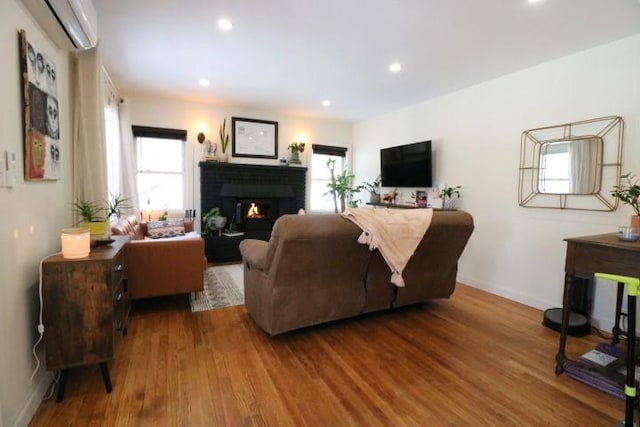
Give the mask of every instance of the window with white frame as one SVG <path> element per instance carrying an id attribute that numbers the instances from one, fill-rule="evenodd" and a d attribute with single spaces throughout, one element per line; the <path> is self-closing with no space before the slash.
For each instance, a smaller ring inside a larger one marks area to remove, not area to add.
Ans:
<path id="1" fill-rule="evenodd" d="M 137 184 L 140 207 L 140 211 L 155 210 L 184 210 L 185 155 L 186 131 L 173 129 L 151 128 L 133 126 L 133 132 L 136 143 L 137 165 Z"/>
<path id="2" fill-rule="evenodd" d="M 330 171 L 328 165 L 329 160 L 335 160 L 335 165 L 334 174 L 337 175 L 347 168 L 346 157 L 347 148 L 312 144 L 311 169 L 310 210 L 322 212 L 334 212 L 334 205 L 333 198 L 327 194 L 328 189 L 327 185 L 330 181 Z"/>

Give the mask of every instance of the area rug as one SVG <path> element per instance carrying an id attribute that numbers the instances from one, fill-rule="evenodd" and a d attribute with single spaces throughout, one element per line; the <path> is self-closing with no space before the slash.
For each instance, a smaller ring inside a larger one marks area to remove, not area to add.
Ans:
<path id="1" fill-rule="evenodd" d="M 244 304 L 243 268 L 241 264 L 229 265 L 210 267 L 205 271 L 204 284 L 204 290 L 199 292 L 193 292 L 190 296 L 191 312 L 197 312 Z"/>

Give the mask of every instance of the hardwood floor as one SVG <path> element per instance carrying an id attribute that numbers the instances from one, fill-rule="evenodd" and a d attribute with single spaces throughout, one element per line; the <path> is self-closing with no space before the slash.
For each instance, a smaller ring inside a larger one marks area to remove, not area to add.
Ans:
<path id="1" fill-rule="evenodd" d="M 310 328 L 273 338 L 266 336 L 252 321 L 243 306 L 191 314 L 186 298 L 159 299 L 135 308 L 130 319 L 128 336 L 123 339 L 111 369 L 114 392 L 105 394 L 98 366 L 71 370 L 64 402 L 43 401 L 30 426 L 87 425 L 124 426 L 557 426 L 611 426 L 624 417 L 624 402 L 566 377 L 553 374 L 559 334 L 541 326 L 542 312 L 460 284 L 450 299 Z M 568 355 L 575 356 L 592 348 L 599 337 L 591 336 L 584 339 L 569 337 Z"/>

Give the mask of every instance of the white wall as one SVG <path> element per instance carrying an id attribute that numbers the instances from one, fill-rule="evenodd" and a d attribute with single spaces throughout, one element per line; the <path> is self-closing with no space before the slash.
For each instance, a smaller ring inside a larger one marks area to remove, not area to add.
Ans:
<path id="1" fill-rule="evenodd" d="M 308 144 L 300 157 L 303 165 L 308 166 L 311 153 L 311 144 L 319 144 L 346 147 L 351 151 L 352 131 L 352 122 L 315 119 L 295 116 L 269 111 L 264 111 L 162 98 L 146 95 L 125 95 L 125 102 L 129 103 L 132 125 L 187 129 L 188 162 L 192 165 L 187 178 L 190 183 L 192 197 L 187 197 L 193 204 L 185 208 L 195 208 L 200 216 L 200 206 L 199 169 L 198 164 L 202 159 L 202 147 L 196 140 L 197 133 L 202 130 L 208 139 L 219 143 L 219 127 L 225 117 L 227 121 L 227 131 L 232 134 L 231 117 L 239 117 L 274 121 L 278 122 L 278 158 L 289 158 L 288 144 L 296 141 L 300 135 L 306 136 Z M 280 160 L 239 157 L 231 157 L 232 137 L 230 136 L 228 151 L 231 163 L 278 165 Z M 307 171 L 307 209 L 309 204 L 310 171 Z"/>
<path id="2" fill-rule="evenodd" d="M 18 153 L 18 179 L 15 188 L 0 188 L 0 246 L 2 253 L 0 257 L 0 425 L 26 425 L 42 397 L 42 388 L 49 383 L 42 367 L 32 384 L 29 377 L 36 366 L 30 349 L 36 340 L 38 306 L 37 290 L 39 262 L 46 255 L 60 250 L 59 230 L 70 225 L 71 183 L 71 151 L 70 147 L 71 125 L 69 55 L 52 44 L 18 0 L 5 0 L 0 7 L 0 55 L 3 59 L 0 63 L 0 133 L 0 156 L 8 149 Z M 61 179 L 54 182 L 24 182 L 23 177 L 23 138 L 18 36 L 18 29 L 25 29 L 28 37 L 48 52 L 57 65 L 61 141 Z M 42 361 L 42 345 L 39 353 Z"/>
<path id="3" fill-rule="evenodd" d="M 432 139 L 434 144 L 434 182 L 463 186 L 459 207 L 473 214 L 476 228 L 459 264 L 459 281 L 541 309 L 561 305 L 564 273 L 565 244 L 563 238 L 617 231 L 617 225 L 627 224 L 632 211 L 627 205 L 614 212 L 585 212 L 522 208 L 518 206 L 517 191 L 521 132 L 528 129 L 611 115 L 621 115 L 625 121 L 623 170 L 640 173 L 640 83 L 640 34 L 474 86 L 466 89 L 358 123 L 354 127 L 354 171 L 359 179 L 371 179 L 379 173 L 378 152 L 381 147 Z M 602 283 L 596 286 L 595 321 L 602 327 L 609 328 L 613 325 L 614 305 L 613 286 Z"/>

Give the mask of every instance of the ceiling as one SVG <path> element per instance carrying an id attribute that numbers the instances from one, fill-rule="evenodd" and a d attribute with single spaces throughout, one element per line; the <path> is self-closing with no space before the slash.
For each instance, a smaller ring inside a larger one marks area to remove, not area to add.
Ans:
<path id="1" fill-rule="evenodd" d="M 534 3 L 524 0 L 268 0 L 190 0 L 170 1 L 144 0 L 92 0 L 96 9 L 104 64 L 121 93 L 153 94 L 219 104 L 281 111 L 292 114 L 356 121 L 413 104 L 519 70 L 632 35 L 640 33 L 640 0 L 544 0 Z M 226 32 L 218 28 L 217 21 L 221 16 L 232 20 L 234 28 Z M 389 66 L 393 61 L 403 64 L 400 73 L 390 73 Z M 202 77 L 210 80 L 209 87 L 201 87 L 198 82 Z M 323 107 L 320 102 L 331 99 L 331 107 Z"/>

